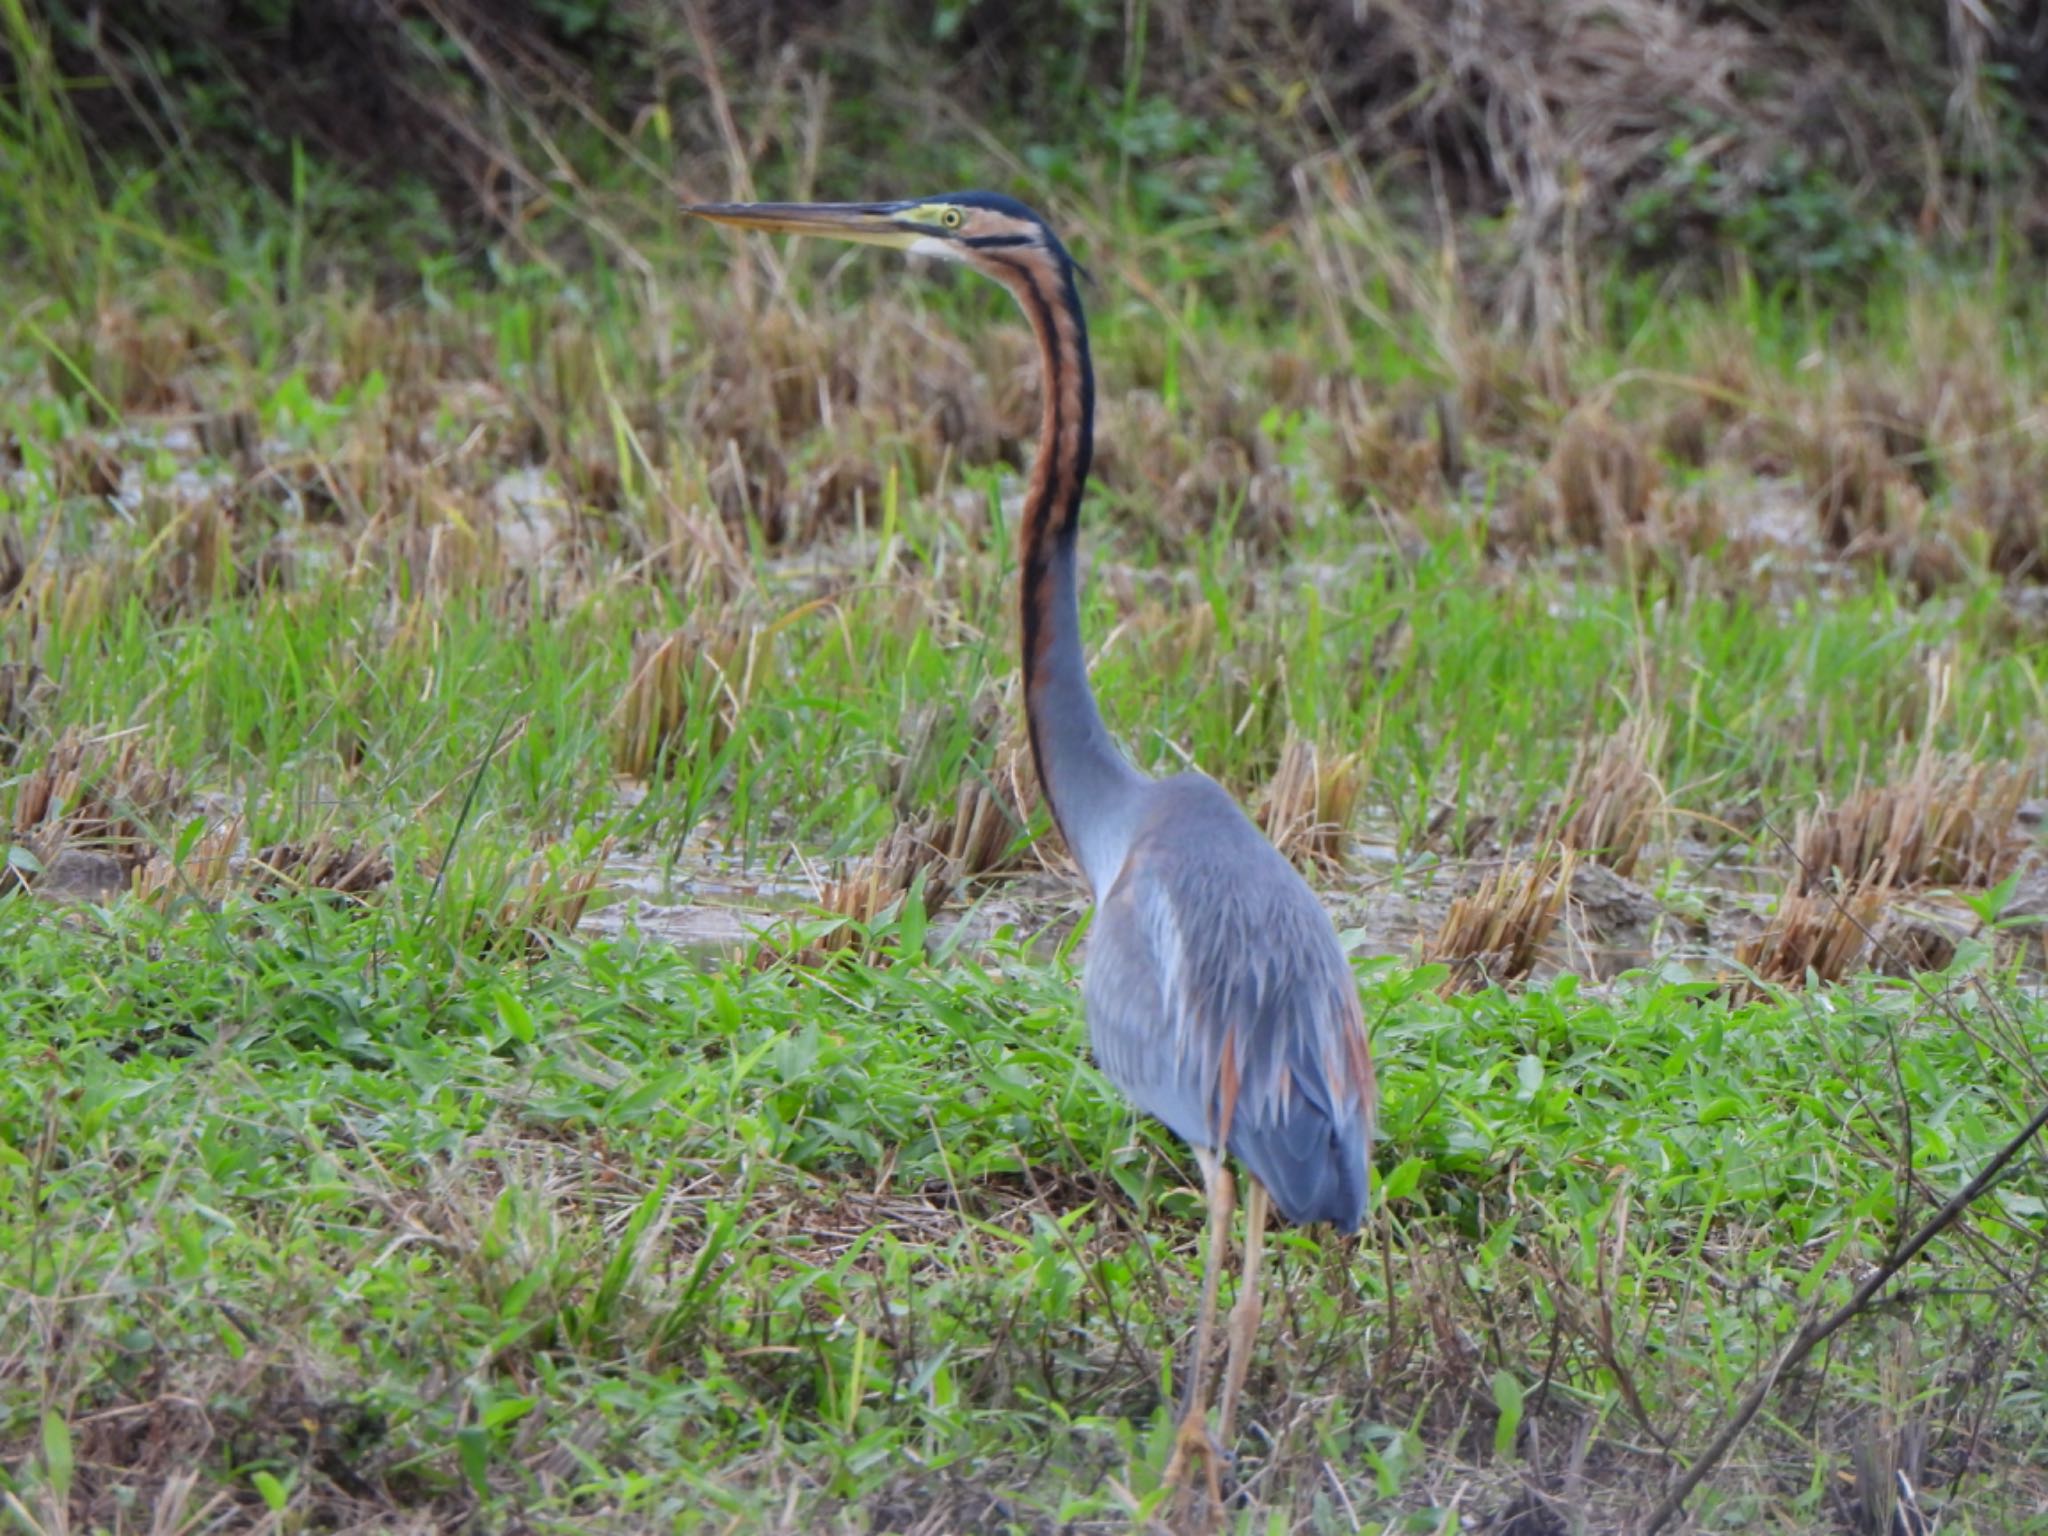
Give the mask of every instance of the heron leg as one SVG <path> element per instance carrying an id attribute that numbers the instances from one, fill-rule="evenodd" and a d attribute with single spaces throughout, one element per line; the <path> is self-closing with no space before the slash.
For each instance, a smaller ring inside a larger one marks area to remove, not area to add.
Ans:
<path id="1" fill-rule="evenodd" d="M 1185 1396 L 1173 1451 L 1163 1478 L 1169 1486 L 1183 1481 L 1192 1457 L 1202 1459 L 1212 1507 L 1221 1503 L 1219 1448 L 1207 1427 L 1207 1367 L 1212 1346 L 1221 1268 L 1227 1260 L 1229 1226 L 1234 1200 L 1231 1176 L 1217 1151 L 1194 1148 L 1205 1186 L 1209 1220 L 1202 1293 Z"/>
<path id="2" fill-rule="evenodd" d="M 1247 1229 L 1240 1292 L 1229 1321 L 1230 1343 L 1219 1412 L 1219 1439 L 1226 1448 L 1232 1444 L 1235 1413 L 1262 1313 L 1259 1290 L 1262 1249 L 1269 1207 L 1269 1195 L 1258 1179 L 1252 1177 L 1245 1204 Z"/>

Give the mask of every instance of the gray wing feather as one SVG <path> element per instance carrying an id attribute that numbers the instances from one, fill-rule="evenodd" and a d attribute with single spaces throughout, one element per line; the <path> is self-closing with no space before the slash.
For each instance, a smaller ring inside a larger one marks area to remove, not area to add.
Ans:
<path id="1" fill-rule="evenodd" d="M 1328 1219 L 1349 1230 L 1363 1218 L 1374 1105 L 1371 1065 L 1353 979 L 1327 916 L 1299 876 L 1213 782 L 1181 779 L 1157 786 L 1163 802 L 1135 835 L 1123 871 L 1100 905 L 1087 965 L 1085 996 L 1093 1046 L 1101 1069 L 1137 1104 L 1195 1146 L 1215 1147 L 1221 1139 L 1258 1176 L 1284 1214 L 1296 1221 Z"/>

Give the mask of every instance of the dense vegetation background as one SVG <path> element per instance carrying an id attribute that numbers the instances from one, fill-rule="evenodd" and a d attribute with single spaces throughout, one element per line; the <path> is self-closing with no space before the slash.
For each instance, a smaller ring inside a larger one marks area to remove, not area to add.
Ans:
<path id="1" fill-rule="evenodd" d="M 2047 238 L 2048 14 L 2036 0 L 1558 4 L 1521 0 L 1412 4 L 1039 0 L 1023 4 L 636 4 L 626 0 L 235 0 L 196 5 L 131 0 L 45 11 L 66 102 L 97 149 L 187 171 L 222 164 L 284 196 L 302 151 L 358 176 L 367 209 L 402 205 L 414 180 L 430 186 L 455 227 L 512 234 L 536 211 L 632 161 L 691 194 L 734 193 L 734 180 L 914 183 L 917 175 L 963 165 L 962 143 L 986 133 L 1046 190 L 1074 195 L 1105 156 L 1117 166 L 1116 189 L 1151 217 L 1273 218 L 1315 193 L 1314 162 L 1332 155 L 1362 162 L 1410 228 L 1470 243 L 1508 316 L 1547 326 L 1566 314 L 1570 274 L 1545 270 L 1595 257 L 1657 267 L 1745 260 L 1765 280 L 1864 276 L 1912 239 L 1952 242 L 1999 228 L 2038 249 Z M 37 54 L 15 50 L 12 74 Z"/>

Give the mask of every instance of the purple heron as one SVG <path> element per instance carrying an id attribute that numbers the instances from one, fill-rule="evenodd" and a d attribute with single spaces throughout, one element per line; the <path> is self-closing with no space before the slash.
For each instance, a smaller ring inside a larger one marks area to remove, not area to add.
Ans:
<path id="1" fill-rule="evenodd" d="M 1304 880 L 1215 781 L 1195 771 L 1156 781 L 1134 769 L 1111 739 L 1091 690 L 1079 622 L 1077 529 L 1093 448 L 1094 380 L 1075 262 L 1045 220 L 1013 198 L 973 191 L 885 204 L 696 204 L 689 212 L 739 229 L 840 238 L 966 264 L 1010 289 L 1031 325 L 1042 355 L 1042 426 L 1020 526 L 1022 668 L 1030 744 L 1043 794 L 1092 891 L 1097 912 L 1085 963 L 1084 999 L 1099 1067 L 1137 1106 L 1161 1120 L 1192 1147 L 1203 1179 L 1210 1225 L 1187 1391 L 1167 1480 L 1179 1483 L 1194 1458 L 1203 1460 L 1212 1503 L 1260 1316 L 1259 1269 L 1269 1202 L 1288 1220 L 1357 1230 L 1365 1213 L 1377 1089 L 1355 982 L 1328 916 Z M 1208 1432 L 1208 1364 L 1234 1197 L 1226 1154 L 1250 1172 L 1242 1282 L 1233 1312 L 1215 1439 Z"/>

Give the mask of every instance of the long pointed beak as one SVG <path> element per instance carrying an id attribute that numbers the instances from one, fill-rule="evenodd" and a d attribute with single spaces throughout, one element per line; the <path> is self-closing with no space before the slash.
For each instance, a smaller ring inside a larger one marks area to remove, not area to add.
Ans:
<path id="1" fill-rule="evenodd" d="M 899 203 L 852 204 L 813 203 L 718 203 L 684 205 L 684 211 L 717 223 L 762 232 L 828 236 L 865 243 L 904 248 L 927 231 L 898 217 L 913 204 Z"/>

